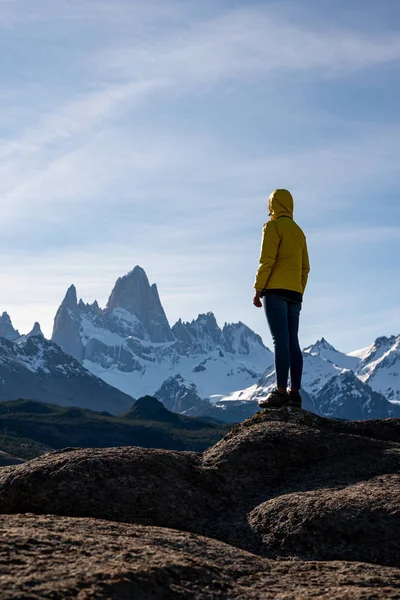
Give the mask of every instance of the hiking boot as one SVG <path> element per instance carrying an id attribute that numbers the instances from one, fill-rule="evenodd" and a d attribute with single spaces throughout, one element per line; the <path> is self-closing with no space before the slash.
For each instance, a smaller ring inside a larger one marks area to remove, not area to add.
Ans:
<path id="1" fill-rule="evenodd" d="M 287 406 L 292 407 L 301 408 L 302 406 L 302 399 L 300 394 L 298 391 L 294 392 L 295 391 L 290 391 L 288 395 L 288 402 Z"/>
<path id="2" fill-rule="evenodd" d="M 289 397 L 286 391 L 283 395 L 279 393 L 277 389 L 274 389 L 265 399 L 259 400 L 258 404 L 260 408 L 280 408 L 288 405 Z"/>

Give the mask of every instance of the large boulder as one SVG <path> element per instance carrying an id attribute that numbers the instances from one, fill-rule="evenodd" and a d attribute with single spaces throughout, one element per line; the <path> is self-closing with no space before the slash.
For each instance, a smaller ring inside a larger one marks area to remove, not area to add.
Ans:
<path id="1" fill-rule="evenodd" d="M 25 512 L 46 513 L 79 517 L 93 517 L 119 521 L 186 529 L 185 522 L 194 524 L 195 514 L 204 508 L 195 475 L 194 465 L 197 455 L 193 453 L 134 447 L 121 447 L 104 449 L 68 449 L 52 452 L 25 463 L 15 470 L 9 467 L 0 471 L 1 490 L 0 512 L 5 513 Z"/>
<path id="2" fill-rule="evenodd" d="M 340 485 L 313 490 L 299 491 L 281 495 L 257 506 L 249 515 L 249 522 L 253 531 L 257 532 L 262 542 L 263 554 L 267 556 L 280 557 L 300 557 L 307 560 L 316 558 L 326 560 L 353 560 L 355 556 L 365 562 L 398 566 L 400 562 L 400 475 L 390 475 L 384 474 L 366 481 L 360 481 L 346 486 Z"/>

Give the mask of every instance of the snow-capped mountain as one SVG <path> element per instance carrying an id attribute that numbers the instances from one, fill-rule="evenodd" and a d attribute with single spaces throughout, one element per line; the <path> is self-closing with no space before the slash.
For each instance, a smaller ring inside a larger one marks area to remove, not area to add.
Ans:
<path id="1" fill-rule="evenodd" d="M 322 337 L 321 339 L 314 344 L 309 346 L 303 350 L 303 353 L 311 357 L 318 357 L 329 363 L 330 363 L 340 368 L 350 369 L 354 371 L 357 367 L 359 361 L 358 357 L 346 354 L 339 351 Z"/>
<path id="2" fill-rule="evenodd" d="M 59 346 L 45 339 L 41 334 L 35 335 L 19 336 L 17 341 L 10 341 L 4 337 L 0 337 L 0 400 L 11 400 L 22 398 L 47 402 L 64 406 L 76 406 L 101 411 L 107 411 L 113 414 L 119 414 L 127 410 L 133 404 L 133 399 L 120 391 L 113 388 L 86 370 L 79 362 L 69 355 L 63 352 Z"/>
<path id="3" fill-rule="evenodd" d="M 350 353 L 350 357 L 360 360 L 355 371 L 360 380 L 367 384 L 375 391 L 383 395 L 390 401 L 400 401 L 400 336 L 392 336 L 389 338 L 383 336 L 378 338 L 373 344 L 361 350 Z"/>
<path id="4" fill-rule="evenodd" d="M 315 399 L 315 406 L 316 412 L 327 417 L 342 418 L 353 420 L 372 418 L 387 418 L 398 414 L 400 417 L 400 410 L 389 402 L 380 394 L 374 391 L 366 384 L 360 381 L 356 375 L 350 370 L 343 370 L 342 372 L 332 377 L 324 386 Z"/>
<path id="5" fill-rule="evenodd" d="M 165 380 L 159 389 L 155 392 L 154 396 L 161 401 L 168 410 L 185 414 L 192 416 L 196 416 L 200 414 L 211 406 L 210 402 L 199 397 L 197 393 L 195 384 L 184 380 L 180 374 L 178 374 Z"/>
<path id="6" fill-rule="evenodd" d="M 105 309 L 101 309 L 97 303 L 85 304 L 82 300 L 78 301 L 75 286 L 70 287 L 55 317 L 52 340 L 82 363 L 87 369 L 113 386 L 135 397 L 153 394 L 160 388 L 165 380 L 178 374 L 196 387 L 196 394 L 203 399 L 212 395 L 219 397 L 257 381 L 267 365 L 273 362 L 273 354 L 264 345 L 260 337 L 242 323 L 225 324 L 221 330 L 212 313 L 202 314 L 191 322 L 178 321 L 171 329 L 162 307 L 156 285 L 151 285 L 143 269 L 137 266 L 129 273 L 117 281 Z"/>
<path id="7" fill-rule="evenodd" d="M 303 370 L 302 385 L 303 407 L 325 416 L 353 419 L 370 418 L 382 418 L 400 415 L 400 407 L 394 401 L 400 398 L 400 380 L 399 376 L 400 366 L 400 336 L 388 338 L 378 338 L 375 343 L 364 349 L 347 354 L 342 353 L 323 338 L 303 350 Z M 268 368 L 257 383 L 244 390 L 237 390 L 222 400 L 257 400 L 267 396 L 276 385 L 274 367 Z"/>
<path id="8" fill-rule="evenodd" d="M 29 334 L 21 335 L 13 326 L 9 315 L 4 312 L 0 318 L 0 364 L 5 370 L 0 384 L 8 397 L 25 396 L 61 403 L 79 400 L 78 405 L 115 413 L 122 412 L 114 399 L 119 398 L 125 409 L 132 403 L 131 398 L 155 394 L 169 409 L 191 415 L 234 419 L 241 415 L 253 414 L 260 398 L 266 396 L 276 386 L 272 353 L 257 334 L 241 322 L 219 326 L 212 312 L 201 314 L 190 322 L 179 320 L 171 327 L 162 306 L 156 285 L 151 285 L 143 269 L 137 266 L 130 273 L 118 279 L 104 310 L 94 301 L 91 305 L 79 300 L 74 285 L 70 287 L 55 317 L 52 344 L 45 340 L 37 322 Z M 368 418 L 398 414 L 400 407 L 400 336 L 379 338 L 368 347 L 346 354 L 338 350 L 323 338 L 303 350 L 303 407 L 327 415 L 347 418 Z M 85 379 L 92 382 L 85 389 L 72 382 Z M 32 364 L 28 364 L 29 344 L 34 344 Z M 100 391 L 90 392 L 105 385 L 105 401 Z M 51 359 L 59 351 L 64 358 Z M 114 394 L 109 407 L 110 394 Z"/>

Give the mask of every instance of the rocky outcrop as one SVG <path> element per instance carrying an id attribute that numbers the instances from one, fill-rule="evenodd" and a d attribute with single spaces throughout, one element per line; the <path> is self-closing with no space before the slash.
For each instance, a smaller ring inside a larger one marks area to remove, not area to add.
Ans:
<path id="1" fill-rule="evenodd" d="M 10 341 L 15 341 L 20 337 L 20 333 L 13 327 L 11 319 L 7 312 L 3 312 L 0 318 L 0 336 Z"/>
<path id="2" fill-rule="evenodd" d="M 3 468 L 0 473 L 0 513 L 29 512 L 79 517 L 93 517 L 122 522 L 174 528 L 212 537 L 268 558 L 312 560 L 353 560 L 392 566 L 400 565 L 400 515 L 398 499 L 400 487 L 400 421 L 395 419 L 359 422 L 338 421 L 322 418 L 302 410 L 288 408 L 261 412 L 231 430 L 223 439 L 204 453 L 164 451 L 130 447 L 103 449 L 69 449 L 48 454 L 20 466 Z"/>
<path id="3" fill-rule="evenodd" d="M 229 599 L 234 600 L 290 600 L 323 598 L 327 600 L 373 599 L 384 598 L 388 600 L 398 598 L 399 569 L 370 565 L 354 562 L 325 562 L 275 561 L 262 558 L 215 540 L 181 531 L 154 527 L 112 523 L 102 520 L 30 515 L 0 516 L 1 541 L 0 548 L 2 599 L 31 598 L 61 600 L 72 597 L 81 600 L 103 599 L 118 600 L 136 598 L 143 600 Z"/>

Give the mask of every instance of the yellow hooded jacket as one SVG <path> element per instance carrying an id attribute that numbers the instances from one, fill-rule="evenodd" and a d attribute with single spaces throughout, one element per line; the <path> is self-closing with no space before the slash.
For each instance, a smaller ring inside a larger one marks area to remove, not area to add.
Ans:
<path id="1" fill-rule="evenodd" d="M 271 220 L 264 224 L 263 231 L 260 259 L 255 281 L 254 288 L 259 291 L 266 289 L 285 289 L 299 292 L 303 294 L 305 290 L 310 269 L 306 238 L 302 230 L 293 220 L 293 198 L 288 190 L 278 189 L 271 194 L 268 203 Z"/>

